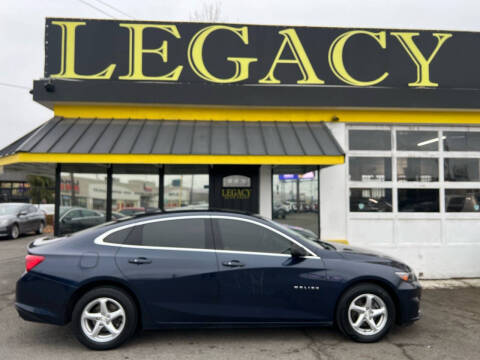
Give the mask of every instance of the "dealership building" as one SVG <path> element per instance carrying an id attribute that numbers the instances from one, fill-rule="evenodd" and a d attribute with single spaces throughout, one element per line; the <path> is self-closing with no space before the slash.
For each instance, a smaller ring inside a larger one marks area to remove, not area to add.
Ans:
<path id="1" fill-rule="evenodd" d="M 70 19 L 47 19 L 45 31 L 45 71 L 43 79 L 33 81 L 33 100 L 53 110 L 54 117 L 0 151 L 0 165 L 9 170 L 56 177 L 56 234 L 63 233 L 58 214 L 63 205 L 103 211 L 110 220 L 113 212 L 130 207 L 168 211 L 182 209 L 225 209 L 246 211 L 311 230 L 324 240 L 341 242 L 386 253 L 409 263 L 423 278 L 480 277 L 480 127 L 480 33 L 446 31 L 363 29 Z"/>

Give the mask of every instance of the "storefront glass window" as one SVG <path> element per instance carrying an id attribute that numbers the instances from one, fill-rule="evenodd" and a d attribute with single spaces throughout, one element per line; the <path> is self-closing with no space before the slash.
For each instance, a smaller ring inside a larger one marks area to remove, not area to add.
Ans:
<path id="1" fill-rule="evenodd" d="M 391 150 L 391 132 L 388 130 L 349 130 L 349 150 L 375 150 L 386 151 Z"/>
<path id="2" fill-rule="evenodd" d="M 159 190 L 159 175 L 139 174 L 114 174 L 112 186 L 112 220 L 124 216 L 129 216 L 148 211 L 158 210 Z"/>
<path id="3" fill-rule="evenodd" d="M 398 189 L 398 212 L 439 212 L 439 189 Z"/>
<path id="4" fill-rule="evenodd" d="M 445 189 L 445 208 L 447 212 L 480 212 L 480 189 Z"/>
<path id="5" fill-rule="evenodd" d="M 391 158 L 381 157 L 350 157 L 349 162 L 350 181 L 391 181 Z"/>
<path id="6" fill-rule="evenodd" d="M 438 159 L 434 158 L 397 158 L 397 181 L 435 182 L 438 181 Z"/>
<path id="7" fill-rule="evenodd" d="M 480 151 L 480 132 L 471 132 L 449 131 L 445 131 L 443 136 L 444 142 L 444 151 Z"/>
<path id="8" fill-rule="evenodd" d="M 318 171 L 313 171 L 303 174 L 273 174 L 273 201 L 272 216 L 275 221 L 289 225 L 301 227 L 319 235 L 318 222 L 319 222 L 318 201 Z"/>
<path id="9" fill-rule="evenodd" d="M 392 190 L 383 188 L 350 188 L 350 212 L 392 212 Z"/>
<path id="10" fill-rule="evenodd" d="M 71 233 L 93 226 L 104 223 L 106 218 L 106 196 L 107 185 L 106 174 L 69 173 L 61 172 L 60 195 L 61 193 L 59 219 L 60 229 L 59 233 Z"/>
<path id="11" fill-rule="evenodd" d="M 437 131 L 420 131 L 398 130 L 396 133 L 397 146 L 397 150 L 406 151 L 437 151 L 439 143 L 439 136 Z"/>
<path id="12" fill-rule="evenodd" d="M 479 181 L 480 179 L 479 166 L 480 160 L 472 158 L 445 158 L 444 161 L 444 173 L 445 181 Z"/>
<path id="13" fill-rule="evenodd" d="M 0 182 L 0 202 L 30 202 L 30 184 L 26 182 Z"/>
<path id="14" fill-rule="evenodd" d="M 164 175 L 164 207 L 165 211 L 172 211 L 181 209 L 190 210 L 207 210 L 209 207 L 209 174 L 186 174 L 178 175 L 174 174 Z"/>

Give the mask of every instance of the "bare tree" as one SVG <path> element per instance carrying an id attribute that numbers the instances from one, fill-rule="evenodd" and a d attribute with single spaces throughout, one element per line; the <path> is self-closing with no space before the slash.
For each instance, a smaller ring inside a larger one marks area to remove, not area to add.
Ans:
<path id="1" fill-rule="evenodd" d="M 218 2 L 210 2 L 212 3 L 203 2 L 201 8 L 193 11 L 190 16 L 190 21 L 211 22 L 216 22 L 225 21 L 225 19 L 222 19 L 221 10 L 221 4 Z"/>

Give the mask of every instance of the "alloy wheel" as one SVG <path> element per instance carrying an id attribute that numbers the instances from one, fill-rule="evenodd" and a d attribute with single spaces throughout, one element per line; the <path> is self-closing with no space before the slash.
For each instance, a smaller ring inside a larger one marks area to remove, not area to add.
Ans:
<path id="1" fill-rule="evenodd" d="M 87 304 L 83 310 L 80 321 L 82 330 L 86 337 L 95 342 L 108 342 L 117 338 L 122 332 L 125 326 L 126 320 L 126 312 L 119 302 L 111 298 L 106 297 L 102 297 L 94 300 Z"/>
<path id="2" fill-rule="evenodd" d="M 17 225 L 13 225 L 13 226 L 11 230 L 11 238 L 13 239 L 17 239 L 19 236 L 19 229 Z"/>
<path id="3" fill-rule="evenodd" d="M 369 293 L 358 295 L 351 303 L 348 309 L 348 320 L 351 326 L 358 334 L 365 335 L 375 335 L 382 331 L 386 324 L 388 319 L 388 311 L 385 302 L 377 295 Z"/>

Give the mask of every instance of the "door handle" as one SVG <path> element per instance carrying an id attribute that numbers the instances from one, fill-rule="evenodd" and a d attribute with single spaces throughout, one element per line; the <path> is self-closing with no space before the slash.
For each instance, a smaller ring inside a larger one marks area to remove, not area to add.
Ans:
<path id="1" fill-rule="evenodd" d="M 242 267 L 246 265 L 242 263 L 238 260 L 231 260 L 229 261 L 225 261 L 221 264 L 224 266 L 229 267 Z"/>
<path id="2" fill-rule="evenodd" d="M 148 259 L 144 257 L 136 257 L 138 258 L 133 258 L 128 260 L 129 263 L 139 265 L 144 264 L 148 264 L 152 263 L 152 260 Z"/>

